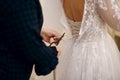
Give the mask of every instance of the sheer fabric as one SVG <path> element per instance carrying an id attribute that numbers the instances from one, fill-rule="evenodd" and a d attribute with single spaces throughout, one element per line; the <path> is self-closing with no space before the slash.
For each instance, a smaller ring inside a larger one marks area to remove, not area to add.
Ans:
<path id="1" fill-rule="evenodd" d="M 105 29 L 105 23 L 106 23 L 116 30 L 120 31 L 120 9 L 116 1 L 114 0 L 85 0 L 85 4 L 84 11 L 83 19 L 81 23 L 81 26 L 79 26 L 79 31 L 80 29 L 79 36 L 76 38 L 74 38 L 74 37 L 67 40 L 65 42 L 62 48 L 62 57 L 60 58 L 60 62 L 57 68 L 56 75 L 56 80 L 120 80 L 120 57 L 118 49 L 115 43 L 111 37 L 107 32 Z M 69 24 L 70 26 L 73 24 Z"/>

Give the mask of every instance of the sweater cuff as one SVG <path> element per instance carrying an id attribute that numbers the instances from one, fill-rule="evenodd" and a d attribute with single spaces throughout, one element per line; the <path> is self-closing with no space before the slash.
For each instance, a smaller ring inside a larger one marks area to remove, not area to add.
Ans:
<path id="1" fill-rule="evenodd" d="M 49 66 L 43 66 L 44 64 L 43 62 L 43 65 L 35 65 L 35 71 L 37 75 L 46 75 L 50 73 L 51 71 L 55 69 L 58 63 L 58 58 L 56 58 L 58 57 L 54 58 Z"/>
<path id="2" fill-rule="evenodd" d="M 55 69 L 58 63 L 58 59 L 57 56 L 58 50 L 57 52 L 56 47 L 48 47 L 51 52 L 49 53 L 51 56 L 51 60 L 47 62 L 45 61 L 47 64 L 44 63 L 44 60 L 42 64 L 35 64 L 35 71 L 37 75 L 46 75 L 50 73 L 51 71 Z"/>

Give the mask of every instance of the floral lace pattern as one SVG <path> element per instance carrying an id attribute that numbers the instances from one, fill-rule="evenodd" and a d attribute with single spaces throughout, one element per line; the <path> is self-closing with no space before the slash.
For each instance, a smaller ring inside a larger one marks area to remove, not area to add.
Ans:
<path id="1" fill-rule="evenodd" d="M 108 24 L 115 29 L 119 31 L 120 31 L 120 7 L 117 0 L 96 0 L 97 5 L 99 5 L 99 8 L 103 10 L 101 13 L 106 13 L 104 12 L 108 13 L 107 12 L 109 13 L 109 11 L 111 15 L 109 15 L 105 14 L 104 16 L 110 17 L 111 21 L 107 21 L 105 22 L 112 22 L 112 20 L 116 22 L 114 22 L 109 24 L 109 23 Z"/>
<path id="2" fill-rule="evenodd" d="M 98 0 L 99 6 L 101 9 L 107 10 L 106 3 L 105 4 L 104 0 Z"/>
<path id="3" fill-rule="evenodd" d="M 115 0 L 105 0 L 107 1 L 103 0 L 85 0 L 85 4 L 84 13 L 82 24 L 81 23 L 80 35 L 83 35 L 79 37 L 84 37 L 88 38 L 92 36 L 93 36 L 91 40 L 96 40 L 98 39 L 93 39 L 96 37 L 92 35 L 94 34 L 99 34 L 96 36 L 100 35 L 99 36 L 103 37 L 103 36 L 105 32 L 104 24 L 105 22 L 115 29 L 119 31 L 120 29 L 120 10 L 118 6 L 118 5 Z M 109 19 L 107 19 L 104 20 L 103 17 L 101 18 L 100 16 L 103 16 L 106 18 L 105 16 L 107 16 L 107 18 L 109 17 Z M 98 14 L 100 13 L 98 12 L 102 13 L 105 15 L 100 15 Z M 107 13 L 109 12 L 110 9 L 111 11 L 111 13 Z M 98 10 L 98 7 L 100 11 L 99 12 L 97 10 Z M 81 39 L 85 40 L 86 40 L 86 39 L 83 38 Z M 108 6 L 106 5 L 110 5 L 110 7 Z M 87 39 L 87 40 L 88 41 L 89 40 L 91 39 Z M 107 15 L 110 14 L 112 15 Z M 87 35 L 89 36 L 86 36 Z"/>
<path id="4" fill-rule="evenodd" d="M 98 37 L 94 37 L 99 35 L 100 36 L 104 35 L 103 31 L 104 33 L 103 21 L 99 16 L 96 10 L 96 6 L 94 2 L 94 0 L 86 0 L 85 3 L 84 13 L 82 22 L 80 30 L 80 38 L 79 36 L 78 40 L 88 41 L 86 42 L 90 41 L 90 42 L 98 39 Z"/>

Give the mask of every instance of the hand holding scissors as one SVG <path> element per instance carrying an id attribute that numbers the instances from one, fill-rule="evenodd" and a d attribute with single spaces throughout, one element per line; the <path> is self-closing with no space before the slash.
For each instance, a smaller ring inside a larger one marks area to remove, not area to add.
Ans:
<path id="1" fill-rule="evenodd" d="M 49 44 L 51 45 L 48 46 L 52 46 L 52 44 L 55 44 L 57 46 L 60 42 L 61 41 L 65 34 L 64 32 L 60 38 L 59 38 L 57 42 L 53 42 Z"/>

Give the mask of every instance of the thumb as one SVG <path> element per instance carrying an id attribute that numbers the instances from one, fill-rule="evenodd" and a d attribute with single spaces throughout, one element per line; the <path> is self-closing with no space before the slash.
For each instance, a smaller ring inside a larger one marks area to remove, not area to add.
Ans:
<path id="1" fill-rule="evenodd" d="M 50 43 L 55 42 L 54 38 L 50 38 Z"/>

